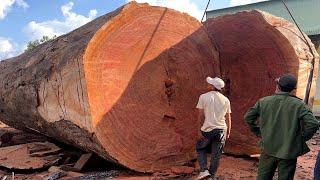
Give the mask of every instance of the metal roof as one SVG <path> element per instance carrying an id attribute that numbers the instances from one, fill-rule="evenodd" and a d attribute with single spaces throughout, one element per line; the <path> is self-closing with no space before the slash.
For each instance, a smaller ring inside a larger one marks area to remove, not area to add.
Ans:
<path id="1" fill-rule="evenodd" d="M 304 32 L 308 35 L 315 35 L 320 34 L 320 0 L 286 0 L 287 5 L 291 11 L 298 24 Z M 271 0 L 262 2 L 226 8 L 214 10 L 210 10 L 206 12 L 208 18 L 212 18 L 220 16 L 227 14 L 231 14 L 242 11 L 246 11 L 250 10 L 257 9 L 268 12 L 272 14 L 277 16 L 282 17 L 292 22 L 293 22 L 289 14 L 280 0 Z"/>

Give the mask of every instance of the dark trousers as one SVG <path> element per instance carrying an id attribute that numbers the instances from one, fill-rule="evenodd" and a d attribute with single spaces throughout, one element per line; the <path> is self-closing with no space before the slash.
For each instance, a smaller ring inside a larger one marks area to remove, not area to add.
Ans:
<path id="1" fill-rule="evenodd" d="M 314 170 L 314 180 L 320 180 L 320 152 L 318 152 L 317 159 Z"/>
<path id="2" fill-rule="evenodd" d="M 264 153 L 262 153 L 260 157 L 259 163 L 258 174 L 257 180 L 272 180 L 273 177 L 277 168 L 278 168 L 278 180 L 293 180 L 296 168 L 297 159 L 282 159 L 271 156 Z"/>
<path id="3" fill-rule="evenodd" d="M 224 146 L 225 138 L 225 131 L 221 129 L 215 129 L 210 132 L 201 132 L 204 137 L 204 138 L 198 141 L 196 147 L 198 157 L 199 164 L 202 172 L 207 169 L 207 153 L 211 153 L 211 162 L 209 170 L 211 175 L 213 176 L 216 174 L 222 152 Z"/>

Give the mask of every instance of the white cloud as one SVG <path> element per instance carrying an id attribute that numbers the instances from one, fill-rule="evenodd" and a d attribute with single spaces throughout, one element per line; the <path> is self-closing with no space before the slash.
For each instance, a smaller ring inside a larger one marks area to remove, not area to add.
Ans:
<path id="1" fill-rule="evenodd" d="M 89 18 L 91 18 L 92 19 L 96 17 L 98 12 L 97 11 L 96 9 L 92 9 L 94 10 L 90 10 L 89 15 L 88 14 Z"/>
<path id="2" fill-rule="evenodd" d="M 0 3 L 0 20 L 5 18 L 8 13 L 11 9 L 11 7 L 14 5 L 18 5 L 16 6 L 21 7 L 25 9 L 29 7 L 29 5 L 23 0 L 1 0 Z"/>
<path id="3" fill-rule="evenodd" d="M 31 40 L 39 39 L 43 36 L 47 36 L 51 37 L 55 35 L 59 36 L 79 27 L 87 23 L 93 19 L 97 16 L 97 10 L 94 9 L 89 12 L 87 16 L 81 15 L 71 11 L 74 5 L 73 1 L 61 6 L 61 11 L 64 17 L 64 19 L 60 21 L 61 20 L 55 20 L 57 19 L 41 22 L 37 22 L 33 21 L 29 22 L 27 26 L 25 27 L 23 31 L 28 35 Z"/>
<path id="4" fill-rule="evenodd" d="M 3 53 L 11 51 L 13 48 L 13 46 L 8 39 L 0 37 L 0 53 Z"/>
<path id="5" fill-rule="evenodd" d="M 195 3 L 190 0 L 135 0 L 137 2 L 140 3 L 149 3 L 150 5 L 157 6 L 161 6 L 170 8 L 183 12 L 187 13 L 196 18 L 199 20 L 202 18 L 203 13 L 198 7 Z M 128 1 L 126 2 L 134 1 L 134 0 L 126 0 Z"/>
<path id="6" fill-rule="evenodd" d="M 259 2 L 263 1 L 267 1 L 265 0 L 231 0 L 230 2 L 230 6 L 237 6 L 247 4 Z"/>
<path id="7" fill-rule="evenodd" d="M 24 8 L 25 9 L 29 7 L 29 5 L 23 0 L 16 0 L 17 5 Z"/>
<path id="8" fill-rule="evenodd" d="M 0 61 L 4 59 L 10 58 L 13 57 L 22 52 L 22 48 L 20 48 L 17 44 L 13 42 L 9 39 L 8 38 L 0 37 Z"/>

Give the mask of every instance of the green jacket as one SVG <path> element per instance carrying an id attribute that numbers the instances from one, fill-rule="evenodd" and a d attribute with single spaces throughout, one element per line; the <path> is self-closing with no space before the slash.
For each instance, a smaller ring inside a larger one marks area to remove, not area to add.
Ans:
<path id="1" fill-rule="evenodd" d="M 293 159 L 310 151 L 306 143 L 307 140 L 311 139 L 318 129 L 319 127 L 319 123 L 309 108 L 299 99 L 287 93 L 277 93 L 277 94 L 260 99 L 245 115 L 245 120 L 250 127 L 251 131 L 262 138 L 260 144 L 263 152 L 272 156 L 283 159 Z"/>

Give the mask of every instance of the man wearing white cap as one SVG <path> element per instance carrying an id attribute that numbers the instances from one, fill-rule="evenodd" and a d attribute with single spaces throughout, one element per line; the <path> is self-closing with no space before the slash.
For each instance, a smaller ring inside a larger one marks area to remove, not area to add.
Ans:
<path id="1" fill-rule="evenodd" d="M 231 110 L 230 103 L 229 99 L 222 94 L 220 92 L 225 85 L 224 81 L 222 79 L 215 77 L 216 78 L 207 77 L 206 81 L 207 80 L 209 92 L 201 95 L 198 102 L 197 107 L 199 111 L 199 123 L 201 127 L 199 131 L 199 138 L 202 138 L 197 143 L 196 148 L 198 155 L 198 159 L 200 167 L 200 173 L 197 179 L 203 179 L 211 176 L 213 179 L 215 175 L 217 170 L 225 139 L 229 138 L 231 130 Z M 207 164 L 207 155 L 211 150 L 211 165 L 208 171 Z"/>

